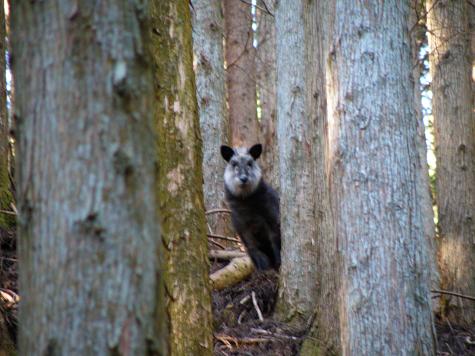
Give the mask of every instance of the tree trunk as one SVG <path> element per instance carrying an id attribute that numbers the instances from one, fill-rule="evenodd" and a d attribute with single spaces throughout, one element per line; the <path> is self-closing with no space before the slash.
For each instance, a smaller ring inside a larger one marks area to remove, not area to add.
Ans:
<path id="1" fill-rule="evenodd" d="M 315 99 L 314 77 L 318 75 L 310 57 L 315 54 L 313 45 L 316 35 L 314 26 L 316 4 L 305 1 L 283 0 L 278 2 L 276 12 L 277 66 L 278 85 L 277 90 L 277 125 L 280 171 L 281 205 L 282 263 L 280 270 L 280 285 L 276 311 L 278 318 L 301 326 L 313 315 L 316 301 L 317 288 L 316 279 L 317 233 L 315 221 L 316 181 L 315 177 L 316 159 L 314 148 L 316 144 Z"/>
<path id="2" fill-rule="evenodd" d="M 429 254 L 430 267 L 431 289 L 439 289 L 440 285 L 436 254 L 437 254 L 433 206 L 429 180 L 429 169 L 427 159 L 427 144 L 423 114 L 421 84 L 420 82 L 423 68 L 423 64 L 419 57 L 421 49 L 425 42 L 425 28 L 423 20 L 424 9 L 424 5 L 421 0 L 415 0 L 411 5 L 408 27 L 410 34 L 412 54 L 412 65 L 413 85 L 415 108 L 415 118 L 417 125 L 417 145 L 419 156 L 417 164 L 418 181 L 417 185 L 420 204 L 421 204 L 424 233 L 431 249 Z"/>
<path id="3" fill-rule="evenodd" d="M 321 273 L 325 275 L 333 271 L 338 290 L 329 306 L 319 304 L 317 310 L 334 309 L 335 300 L 339 303 L 338 312 L 333 319 L 320 320 L 317 330 L 312 329 L 326 350 L 308 347 L 313 343 L 305 342 L 303 355 L 316 354 L 320 352 L 349 355 L 396 354 L 415 354 L 426 355 L 434 353 L 432 334 L 431 307 L 429 289 L 429 245 L 424 233 L 419 196 L 417 133 L 411 72 L 410 42 L 407 29 L 409 12 L 408 2 L 392 1 L 383 2 L 371 1 L 364 6 L 348 0 L 336 0 L 333 4 L 332 15 L 325 23 L 331 30 L 332 40 L 326 60 L 327 79 L 328 121 L 327 137 L 328 141 L 327 171 L 334 225 L 332 242 L 321 248 L 330 247 L 330 256 L 337 249 L 338 255 L 329 263 L 323 264 Z M 331 334 L 325 329 L 330 329 L 339 335 Z M 319 257 L 326 256 L 323 250 Z"/>
<path id="4" fill-rule="evenodd" d="M 279 170 L 277 134 L 276 126 L 277 122 L 276 109 L 276 56 L 275 17 L 273 17 L 275 10 L 275 0 L 266 0 L 264 6 L 257 10 L 257 35 L 256 62 L 256 72 L 257 88 L 260 105 L 260 141 L 264 146 L 263 154 L 260 159 L 264 178 L 275 188 L 280 192 L 279 185 Z"/>
<path id="5" fill-rule="evenodd" d="M 441 1 L 427 1 L 430 54 L 430 70 L 432 78 L 432 109 L 434 120 L 437 164 L 436 197 L 439 215 L 438 225 L 440 238 L 438 251 L 441 280 L 441 288 L 465 294 L 475 294 L 475 215 L 475 118 L 473 112 L 473 102 L 471 87 L 471 58 L 469 21 L 470 5 L 465 1 Z M 443 296 L 441 300 L 442 312 L 448 316 L 452 321 L 465 322 L 469 325 L 475 324 L 475 303 L 460 298 Z"/>
<path id="6" fill-rule="evenodd" d="M 156 124 L 158 128 L 159 168 L 159 178 L 158 185 L 163 243 L 166 248 L 165 254 L 166 272 L 165 280 L 167 312 L 170 318 L 170 355 L 212 355 L 212 328 L 208 254 L 202 184 L 202 152 L 197 103 L 195 93 L 196 89 L 192 64 L 192 44 L 191 17 L 188 0 L 155 0 L 151 10 L 153 31 L 154 35 L 152 41 L 157 104 Z"/>
<path id="7" fill-rule="evenodd" d="M 7 211 L 11 210 L 12 196 L 9 175 L 9 132 L 6 90 L 6 62 L 5 58 L 6 50 L 6 30 L 4 6 L 4 0 L 0 1 L 0 210 Z M 13 216 L 5 213 L 6 212 L 0 212 L 0 228 L 5 229 L 11 228 L 14 224 L 15 220 Z"/>
<path id="8" fill-rule="evenodd" d="M 203 157 L 204 201 L 206 210 L 224 208 L 224 181 L 223 177 L 225 166 L 225 162 L 219 153 L 220 145 L 230 142 L 230 133 L 226 107 L 226 100 L 223 41 L 224 35 L 224 25 L 222 3 L 218 0 L 193 0 L 193 38 L 196 66 L 195 70 L 201 134 L 203 142 Z M 230 234 L 230 214 L 213 214 L 208 216 L 208 222 L 212 233 L 224 235 Z"/>
<path id="9" fill-rule="evenodd" d="M 229 115 L 229 122 L 231 127 L 232 143 L 235 146 L 249 146 L 257 142 L 259 138 L 259 130 L 257 118 L 256 97 L 255 58 L 255 50 L 253 42 L 252 19 L 250 5 L 238 0 L 224 0 L 225 32 L 225 38 L 226 46 L 225 50 Z"/>
<path id="10" fill-rule="evenodd" d="M 166 352 L 165 340 L 159 339 L 155 326 L 164 316 L 164 310 L 156 311 L 156 288 L 162 272 L 158 268 L 157 250 L 162 250 L 158 232 L 155 186 L 156 151 L 154 142 L 152 77 L 148 63 L 146 7 L 143 2 L 111 0 L 97 3 L 59 0 L 46 2 L 13 1 L 11 11 L 13 72 L 16 85 L 15 113 L 18 126 L 17 147 L 18 160 L 17 183 L 19 216 L 18 225 L 19 258 L 21 262 L 19 281 L 22 297 L 19 314 L 19 355 L 141 355 Z"/>

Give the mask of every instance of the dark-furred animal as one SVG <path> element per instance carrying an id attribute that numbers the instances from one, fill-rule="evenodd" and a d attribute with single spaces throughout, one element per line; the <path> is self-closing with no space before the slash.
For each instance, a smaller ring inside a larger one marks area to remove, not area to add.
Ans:
<path id="1" fill-rule="evenodd" d="M 277 192 L 262 179 L 261 169 L 256 161 L 262 153 L 262 144 L 257 144 L 249 148 L 233 148 L 225 145 L 221 146 L 221 155 L 228 163 L 225 169 L 224 177 L 225 187 L 225 196 L 231 210 L 232 222 L 236 231 L 240 236 L 257 270 L 273 269 L 278 270 L 281 263 L 280 253 L 281 247 L 279 199 Z"/>

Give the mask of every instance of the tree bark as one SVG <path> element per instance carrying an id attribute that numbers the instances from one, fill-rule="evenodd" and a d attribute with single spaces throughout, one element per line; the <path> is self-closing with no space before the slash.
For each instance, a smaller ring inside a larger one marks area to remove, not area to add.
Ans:
<path id="1" fill-rule="evenodd" d="M 256 71 L 257 88 L 260 107 L 260 118 L 259 122 L 260 136 L 260 142 L 265 146 L 260 160 L 264 178 L 275 188 L 280 192 L 279 166 L 278 157 L 276 101 L 276 91 L 277 87 L 276 76 L 276 43 L 275 20 L 275 0 L 266 0 L 266 6 L 256 10 L 257 26 Z"/>
<path id="2" fill-rule="evenodd" d="M 7 104 L 6 87 L 6 62 L 5 58 L 6 52 L 6 25 L 4 7 L 4 0 L 0 1 L 0 210 L 11 210 L 11 204 L 13 200 L 11 190 L 9 174 L 9 130 Z M 0 212 L 0 228 L 5 229 L 11 228 L 14 224 L 15 220 L 13 216 Z"/>
<path id="3" fill-rule="evenodd" d="M 415 109 L 415 118 L 417 125 L 417 146 L 419 155 L 417 175 L 418 182 L 417 184 L 419 199 L 421 204 L 424 233 L 429 244 L 430 248 L 430 252 L 429 259 L 430 263 L 431 289 L 440 289 L 440 284 L 437 261 L 437 253 L 434 218 L 433 201 L 430 187 L 429 170 L 427 159 L 427 142 L 425 132 L 425 127 L 423 118 L 422 95 L 420 79 L 421 80 L 423 64 L 419 57 L 421 49 L 425 42 L 426 38 L 424 22 L 424 14 L 425 10 L 422 0 L 415 0 L 411 5 L 408 27 L 411 41 L 412 57 L 412 68 Z"/>
<path id="4" fill-rule="evenodd" d="M 196 90 L 192 64 L 193 55 L 192 47 L 191 17 L 188 0 L 157 0 L 152 2 L 151 16 L 154 36 L 152 41 L 157 104 L 156 123 L 158 127 L 159 169 L 159 178 L 158 185 L 163 244 L 166 248 L 165 255 L 166 272 L 165 281 L 167 310 L 170 318 L 170 355 L 212 355 L 212 326 L 208 254 L 202 184 L 202 151 L 197 103 L 195 94 Z"/>
<path id="5" fill-rule="evenodd" d="M 317 36 L 314 26 L 316 4 L 305 1 L 283 0 L 278 2 L 276 10 L 277 68 L 278 85 L 277 90 L 277 129 L 279 150 L 281 222 L 282 244 L 279 290 L 276 312 L 278 318 L 297 325 L 302 325 L 313 315 L 316 302 L 317 289 L 316 278 L 317 235 L 315 205 L 317 196 L 315 172 L 316 168 L 316 119 L 314 78 L 318 75 L 310 57 L 315 54 L 313 45 Z"/>
<path id="6" fill-rule="evenodd" d="M 343 354 L 367 355 L 372 354 L 434 354 L 431 312 L 429 262 L 430 247 L 424 233 L 422 210 L 419 200 L 417 129 L 415 118 L 410 45 L 408 31 L 409 1 L 370 1 L 362 4 L 347 0 L 336 0 L 334 9 L 332 41 L 327 62 L 328 133 L 329 145 L 328 168 L 336 245 L 340 256 L 339 313 L 341 350 Z"/>
<path id="7" fill-rule="evenodd" d="M 438 227 L 440 236 L 438 253 L 441 278 L 441 288 L 465 294 L 475 294 L 475 243 L 475 119 L 473 111 L 473 97 L 471 85 L 471 58 L 469 21 L 470 7 L 467 1 L 427 1 L 430 56 L 430 70 L 432 78 L 432 111 L 434 119 L 437 164 L 436 197 L 439 215 Z M 455 297 L 443 296 L 441 300 L 442 312 L 453 321 L 464 322 L 471 326 L 475 321 L 475 303 Z"/>
<path id="8" fill-rule="evenodd" d="M 259 136 L 259 130 L 257 118 L 256 86 L 255 59 L 255 50 L 253 42 L 252 19 L 250 5 L 238 0 L 224 0 L 225 32 L 225 45 L 226 73 L 229 113 L 229 121 L 231 129 L 232 139 L 233 146 L 249 146 L 258 142 Z"/>
<path id="9" fill-rule="evenodd" d="M 107 0 L 100 3 L 61 0 L 45 2 L 13 1 L 11 11 L 13 72 L 16 85 L 16 105 L 18 170 L 17 188 L 19 200 L 18 239 L 21 266 L 19 280 L 22 297 L 19 314 L 19 355 L 138 355 L 166 353 L 165 340 L 160 339 L 155 326 L 164 316 L 164 310 L 156 309 L 156 288 L 161 277 L 157 255 L 160 250 L 155 188 L 156 155 L 153 124 L 153 88 L 147 50 L 147 5 L 140 1 Z"/>
<path id="10" fill-rule="evenodd" d="M 196 66 L 195 70 L 201 134 L 203 143 L 203 157 L 204 201 L 206 210 L 224 208 L 224 181 L 223 177 L 225 166 L 225 162 L 219 153 L 219 147 L 223 144 L 227 144 L 230 140 L 230 131 L 226 107 L 226 99 L 223 40 L 224 36 L 224 24 L 222 2 L 217 0 L 193 0 L 193 40 Z M 214 214 L 207 217 L 211 233 L 230 235 L 230 216 L 226 214 Z"/>

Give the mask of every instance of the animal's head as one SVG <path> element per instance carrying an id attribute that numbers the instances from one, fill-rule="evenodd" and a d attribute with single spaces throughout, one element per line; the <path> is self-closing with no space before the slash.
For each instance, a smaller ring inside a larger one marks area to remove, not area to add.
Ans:
<path id="1" fill-rule="evenodd" d="M 225 170 L 224 177 L 225 185 L 234 196 L 244 197 L 252 193 L 257 187 L 262 177 L 261 170 L 256 161 L 262 153 L 262 144 L 256 144 L 249 148 L 240 147 L 234 148 L 225 145 L 221 146 L 221 155 L 228 163 Z"/>

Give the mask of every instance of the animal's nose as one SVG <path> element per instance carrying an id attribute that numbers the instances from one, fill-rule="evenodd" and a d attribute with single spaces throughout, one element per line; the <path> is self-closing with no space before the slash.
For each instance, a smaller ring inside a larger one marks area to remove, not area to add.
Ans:
<path id="1" fill-rule="evenodd" d="M 248 181 L 248 177 L 243 175 L 239 177 L 239 178 L 242 183 L 246 183 Z"/>

